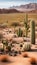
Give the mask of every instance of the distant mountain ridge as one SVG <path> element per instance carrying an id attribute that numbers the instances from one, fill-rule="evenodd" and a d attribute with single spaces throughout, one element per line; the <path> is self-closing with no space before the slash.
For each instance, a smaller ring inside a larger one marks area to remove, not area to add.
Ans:
<path id="1" fill-rule="evenodd" d="M 19 11 L 15 9 L 0 9 L 0 14 L 7 13 L 19 13 Z"/>
<path id="2" fill-rule="evenodd" d="M 18 6 L 14 6 L 7 8 L 9 9 L 4 8 L 6 9 L 0 9 L 0 14 L 7 13 L 21 13 L 19 12 L 23 13 L 21 12 L 30 13 L 37 13 L 37 3 L 31 3 L 27 4 Z"/>
<path id="3" fill-rule="evenodd" d="M 37 3 L 30 3 L 28 4 L 17 6 L 10 7 L 10 9 L 17 9 L 18 11 L 22 11 L 23 12 L 28 11 L 37 10 Z"/>

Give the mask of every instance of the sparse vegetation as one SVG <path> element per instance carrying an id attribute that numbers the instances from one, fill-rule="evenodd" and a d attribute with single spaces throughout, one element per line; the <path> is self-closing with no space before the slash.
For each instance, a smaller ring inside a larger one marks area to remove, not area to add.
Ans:
<path id="1" fill-rule="evenodd" d="M 0 23 L 3 23 L 7 21 L 8 19 L 8 26 L 11 25 L 12 22 L 18 22 L 16 21 L 20 22 L 18 21 L 24 21 L 25 17 L 25 13 L 14 13 L 10 14 L 0 14 Z M 28 19 L 30 19 L 31 21 L 31 19 L 35 20 L 36 24 L 37 22 L 37 14 L 35 13 L 31 13 L 29 14 L 28 12 Z"/>
<path id="2" fill-rule="evenodd" d="M 22 54 L 20 55 L 21 61 L 23 59 L 24 62 L 24 59 L 28 59 L 29 56 L 28 56 L 28 53 L 30 53 L 31 52 L 32 53 L 33 50 L 35 51 L 37 47 L 35 47 L 35 50 L 34 50 L 34 48 L 31 47 L 31 45 L 33 46 L 33 44 L 35 44 L 35 23 L 36 21 L 35 20 L 37 20 L 37 15 L 35 14 L 35 17 L 34 14 L 29 14 L 28 12 L 25 16 L 25 13 L 20 13 L 19 15 L 18 13 L 15 14 L 14 12 L 13 14 L 2 14 L 2 15 L 0 14 L 1 17 L 0 17 L 0 23 L 3 24 L 3 27 L 5 24 L 4 23 L 7 23 L 8 24 L 8 27 L 5 28 L 5 27 L 2 28 L 3 34 L 4 35 L 4 39 L 3 36 L 0 34 L 0 42 L 1 42 L 1 40 L 2 40 L 2 42 L 0 46 L 2 47 L 2 44 L 3 44 L 3 49 L 0 49 L 0 54 L 1 54 L 1 52 L 3 52 L 3 54 L 8 54 L 8 55 L 11 55 L 9 56 L 11 61 L 12 61 L 12 60 L 14 57 L 10 57 L 10 56 L 17 56 L 17 59 L 16 59 L 16 57 L 15 58 L 16 60 L 18 59 L 18 56 L 17 55 Z M 1 62 L 8 62 L 9 60 L 7 55 L 4 55 L 0 57 L 0 60 Z M 32 58 L 30 57 L 30 63 L 34 65 L 36 64 L 36 59 L 32 57 Z M 30 38 L 30 35 L 29 35 L 29 37 L 28 37 L 28 34 L 30 34 L 30 32 L 31 32 L 31 40 L 29 38 Z M 34 19 L 34 21 L 31 22 L 32 19 Z M 0 27 L 0 31 L 1 31 L 1 27 Z M 31 31 L 30 31 L 30 27 L 31 27 Z M 30 44 L 30 43 L 33 43 L 33 44 Z M 8 36 L 6 37 L 6 35 Z M 33 53 L 35 53 L 34 51 Z M 23 56 L 24 58 L 22 58 Z M 3 37 L 3 40 L 2 40 Z M 30 49 L 33 49 L 33 50 Z M 24 20 L 24 19 L 26 19 Z M 7 39 L 5 40 L 5 39 Z M 29 51 L 31 51 L 29 52 Z M 26 53 L 26 52 L 28 52 Z M 22 57 L 21 56 L 22 55 Z M 31 22 L 31 23 L 30 22 Z M 10 31 L 9 31 L 10 30 Z M 23 32 L 24 32 L 24 33 Z M 35 54 L 36 55 L 36 54 Z"/>

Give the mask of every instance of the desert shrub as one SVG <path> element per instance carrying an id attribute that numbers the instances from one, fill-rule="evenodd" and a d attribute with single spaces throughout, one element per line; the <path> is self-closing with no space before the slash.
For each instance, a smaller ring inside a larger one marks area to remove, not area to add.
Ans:
<path id="1" fill-rule="evenodd" d="M 7 46 L 8 46 L 8 40 L 2 40 L 2 43 Z"/>
<path id="2" fill-rule="evenodd" d="M 24 57 L 28 57 L 28 54 L 26 52 L 21 55 Z"/>
<path id="3" fill-rule="evenodd" d="M 15 26 L 15 27 L 20 25 L 19 22 L 12 22 L 11 26 Z"/>
<path id="4" fill-rule="evenodd" d="M 8 55 L 1 55 L 0 57 L 0 61 L 3 62 L 8 62 L 8 60 L 9 62 Z"/>
<path id="5" fill-rule="evenodd" d="M 29 59 L 31 60 L 29 60 L 32 65 L 36 65 L 36 60 L 33 56 L 32 58 Z"/>
<path id="6" fill-rule="evenodd" d="M 31 44 L 29 43 L 25 43 L 24 45 L 23 43 L 22 51 L 30 51 L 31 49 Z"/>
<path id="7" fill-rule="evenodd" d="M 0 23 L 0 28 L 6 28 L 8 26 L 7 23 L 2 23 L 1 25 Z"/>

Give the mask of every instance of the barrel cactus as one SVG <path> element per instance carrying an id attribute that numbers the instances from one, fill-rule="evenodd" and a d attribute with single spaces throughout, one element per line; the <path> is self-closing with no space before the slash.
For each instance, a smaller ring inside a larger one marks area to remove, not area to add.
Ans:
<path id="1" fill-rule="evenodd" d="M 30 23 L 32 24 L 30 24 L 31 28 L 31 43 L 34 44 L 35 44 L 35 21 L 31 21 Z"/>
<path id="2" fill-rule="evenodd" d="M 24 43 L 23 48 L 22 46 L 22 51 L 27 51 L 31 50 L 31 44 L 29 43 Z"/>

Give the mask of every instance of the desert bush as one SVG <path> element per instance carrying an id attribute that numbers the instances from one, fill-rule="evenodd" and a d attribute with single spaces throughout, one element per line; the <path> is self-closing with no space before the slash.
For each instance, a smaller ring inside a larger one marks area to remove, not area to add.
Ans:
<path id="1" fill-rule="evenodd" d="M 8 60 L 9 62 L 8 55 L 1 55 L 0 57 L 0 61 L 3 62 L 8 62 Z"/>
<path id="2" fill-rule="evenodd" d="M 32 65 L 36 65 L 36 60 L 33 56 L 32 58 L 29 59 L 31 60 L 29 60 Z"/>
<path id="3" fill-rule="evenodd" d="M 8 40 L 2 40 L 2 43 L 7 46 L 8 46 Z"/>
<path id="4" fill-rule="evenodd" d="M 22 51 L 30 51 L 31 49 L 31 44 L 29 43 L 24 43 L 22 49 Z"/>
<path id="5" fill-rule="evenodd" d="M 21 55 L 24 57 L 28 57 L 28 54 L 26 52 Z"/>
<path id="6" fill-rule="evenodd" d="M 19 22 L 12 22 L 11 26 L 15 26 L 15 27 L 20 25 Z"/>
<path id="7" fill-rule="evenodd" d="M 5 28 L 9 25 L 6 23 L 2 23 L 1 25 L 0 23 L 0 28 Z"/>

